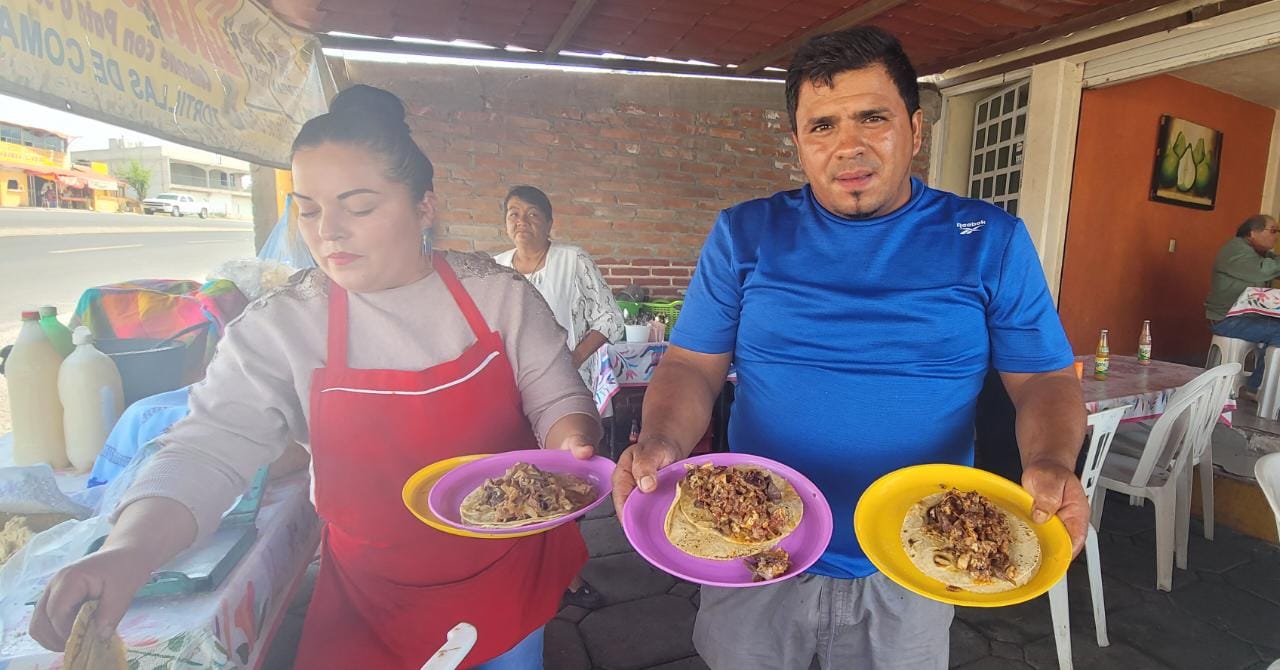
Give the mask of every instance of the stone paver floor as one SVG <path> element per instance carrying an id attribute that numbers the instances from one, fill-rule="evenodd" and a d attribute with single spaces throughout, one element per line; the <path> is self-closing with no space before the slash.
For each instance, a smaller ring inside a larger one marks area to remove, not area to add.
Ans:
<path id="1" fill-rule="evenodd" d="M 1154 520 L 1151 506 L 1129 507 L 1123 497 L 1109 497 L 1099 539 L 1111 646 L 1097 647 L 1083 554 L 1068 571 L 1074 664 L 1076 668 L 1130 670 L 1161 668 L 1196 670 L 1263 670 L 1280 655 L 1280 548 L 1218 527 L 1214 542 L 1203 539 L 1199 522 L 1193 520 L 1189 551 L 1189 570 L 1175 570 L 1173 592 L 1155 590 Z M 581 527 L 593 556 L 582 574 L 607 600 L 595 611 L 565 607 L 547 627 L 545 658 L 547 670 L 690 670 L 706 668 L 692 646 L 691 637 L 699 588 L 653 568 L 631 549 L 608 505 L 583 520 Z M 997 609 L 958 608 L 951 632 L 950 667 L 968 670 L 1039 669 L 1058 667 L 1047 598 L 1042 597 L 1021 605 Z M 264 666 L 269 670 L 289 669 L 309 594 L 310 579 L 300 590 Z"/>

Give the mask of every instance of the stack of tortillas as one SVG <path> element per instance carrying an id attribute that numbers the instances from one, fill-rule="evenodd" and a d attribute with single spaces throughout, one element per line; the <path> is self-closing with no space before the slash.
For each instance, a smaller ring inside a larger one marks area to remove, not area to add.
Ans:
<path id="1" fill-rule="evenodd" d="M 113 632 L 108 639 L 102 639 L 94 629 L 94 617 L 98 604 L 97 600 L 89 600 L 82 605 L 74 622 L 66 647 L 63 666 L 64 670 L 127 670 L 125 645 L 118 633 Z"/>

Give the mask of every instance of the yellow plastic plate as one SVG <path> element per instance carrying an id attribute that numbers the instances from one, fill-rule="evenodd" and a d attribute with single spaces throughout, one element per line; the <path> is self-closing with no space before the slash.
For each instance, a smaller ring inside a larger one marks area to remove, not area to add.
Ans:
<path id="1" fill-rule="evenodd" d="M 423 468 L 411 476 L 404 485 L 402 491 L 402 499 L 407 509 L 417 518 L 434 529 L 458 536 L 482 539 L 508 539 L 533 535 L 543 531 L 528 531 L 497 534 L 491 533 L 476 533 L 452 527 L 439 519 L 431 510 L 428 504 L 428 496 L 432 488 L 440 478 L 453 469 L 466 463 L 490 456 L 492 454 L 478 454 L 455 457 L 434 463 Z"/>
<path id="2" fill-rule="evenodd" d="M 894 582 L 915 593 L 940 602 L 973 607 L 1002 607 L 1027 601 L 1045 593 L 1065 575 L 1072 556 L 1070 538 L 1063 523 L 1056 515 L 1044 524 L 1034 524 L 1030 518 L 1033 502 L 1031 495 L 1015 483 L 991 473 L 968 467 L 946 464 L 929 464 L 904 468 L 885 475 L 868 487 L 857 504 L 854 517 L 855 532 L 862 549 L 874 565 Z M 907 512 L 918 500 L 951 487 L 964 491 L 978 491 L 1031 525 L 1041 545 L 1042 559 L 1039 569 L 1026 585 L 1002 593 L 977 593 L 947 590 L 946 585 L 918 570 L 901 546 L 900 531 Z"/>

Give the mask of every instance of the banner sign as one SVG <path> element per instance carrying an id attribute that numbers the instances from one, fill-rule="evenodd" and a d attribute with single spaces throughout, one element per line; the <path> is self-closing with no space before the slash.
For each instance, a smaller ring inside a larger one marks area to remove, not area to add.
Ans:
<path id="1" fill-rule="evenodd" d="M 290 27 L 252 0 L 0 0 L 0 92 L 180 143 L 262 164 L 286 167 L 291 142 L 302 122 L 327 110 L 321 78 L 330 76 L 317 40 L 312 35 Z"/>

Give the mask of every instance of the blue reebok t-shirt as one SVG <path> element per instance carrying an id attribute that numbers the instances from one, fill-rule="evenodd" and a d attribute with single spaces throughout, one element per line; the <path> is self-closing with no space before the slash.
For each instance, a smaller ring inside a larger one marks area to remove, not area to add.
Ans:
<path id="1" fill-rule="evenodd" d="M 869 484 L 889 471 L 922 463 L 972 464 L 975 403 L 989 366 L 1004 372 L 1045 372 L 1071 366 L 1072 352 L 1052 302 L 1035 249 L 1022 222 L 991 204 L 928 188 L 913 179 L 911 201 L 887 217 L 847 220 L 823 209 L 808 187 L 744 203 L 722 212 L 705 244 L 670 342 L 699 353 L 732 353 L 739 378 L 729 429 L 730 450 L 767 457 L 794 467 L 818 485 L 832 506 L 835 530 L 827 552 L 809 571 L 838 578 L 862 578 L 876 571 L 855 540 L 852 522 L 856 502 Z"/>

